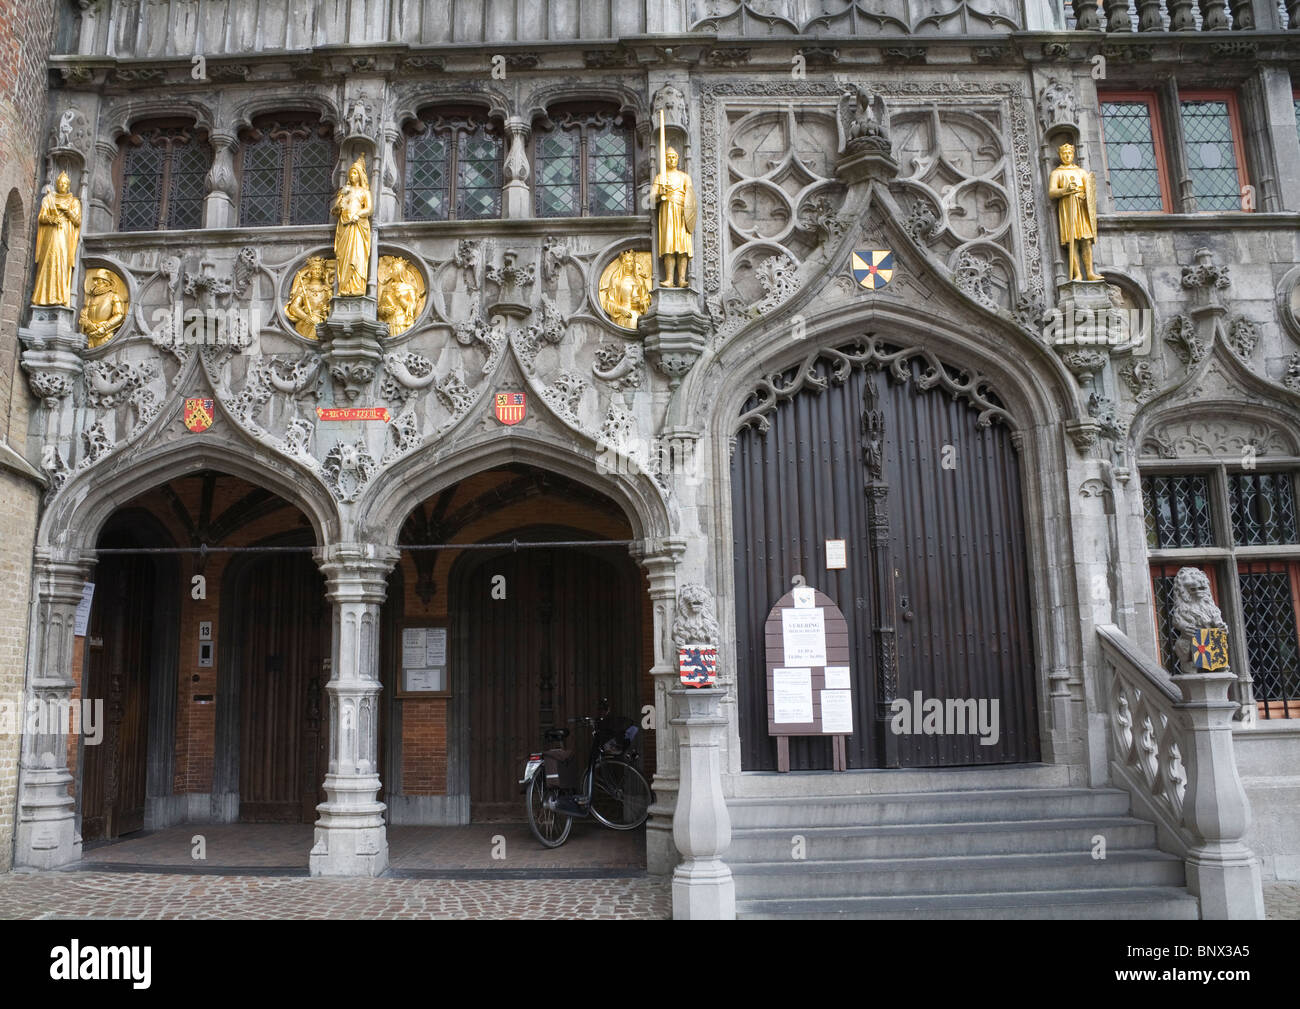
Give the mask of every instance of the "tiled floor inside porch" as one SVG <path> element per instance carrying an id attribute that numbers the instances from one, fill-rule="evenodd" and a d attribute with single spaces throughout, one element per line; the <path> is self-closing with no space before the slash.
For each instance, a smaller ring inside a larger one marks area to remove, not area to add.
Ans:
<path id="1" fill-rule="evenodd" d="M 617 833 L 592 822 L 577 822 L 566 845 L 548 850 L 537 842 L 526 823 L 494 822 L 457 827 L 389 826 L 390 877 L 420 878 L 425 876 L 507 878 L 602 878 L 640 876 L 645 872 L 645 829 Z M 137 833 L 112 842 L 89 845 L 77 870 L 178 872 L 219 874 L 306 875 L 314 828 L 309 824 L 240 824 L 193 824 Z M 206 859 L 194 858 L 197 837 L 203 837 Z"/>

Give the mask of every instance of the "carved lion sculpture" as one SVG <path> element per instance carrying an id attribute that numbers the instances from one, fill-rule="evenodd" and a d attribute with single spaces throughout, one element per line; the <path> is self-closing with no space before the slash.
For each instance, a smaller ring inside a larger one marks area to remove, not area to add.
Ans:
<path id="1" fill-rule="evenodd" d="M 704 586 L 697 584 L 686 584 L 679 591 L 676 611 L 672 627 L 673 642 L 680 647 L 690 644 L 717 644 L 720 637 L 719 627 L 714 614 L 711 594 Z"/>
<path id="2" fill-rule="evenodd" d="M 1170 620 L 1178 636 L 1174 647 L 1181 672 L 1192 672 L 1191 655 L 1193 637 L 1198 629 L 1210 627 L 1228 629 L 1220 610 L 1212 598 L 1208 576 L 1199 568 L 1185 567 L 1178 571 L 1175 580 Z"/>

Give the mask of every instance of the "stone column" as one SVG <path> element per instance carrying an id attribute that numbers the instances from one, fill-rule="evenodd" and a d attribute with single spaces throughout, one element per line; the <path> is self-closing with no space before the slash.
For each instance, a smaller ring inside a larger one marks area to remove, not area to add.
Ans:
<path id="1" fill-rule="evenodd" d="M 675 920 L 734 920 L 736 915 L 734 881 L 730 870 L 720 857 L 731 844 L 731 826 L 722 790 L 719 736 L 728 721 L 719 712 L 724 691 L 715 687 L 673 689 L 680 715 L 672 723 L 680 727 L 681 785 L 673 827 L 673 837 L 684 860 L 673 873 L 673 916 Z"/>
<path id="2" fill-rule="evenodd" d="M 83 221 L 83 234 L 90 232 L 110 232 L 116 230 L 114 207 L 116 196 L 113 174 L 113 168 L 118 152 L 117 144 L 100 135 L 94 142 L 94 164 L 86 166 L 90 175 L 89 194 L 82 186 L 81 193 L 85 214 Z"/>
<path id="3" fill-rule="evenodd" d="M 1202 919 L 1264 919 L 1264 911 L 1259 863 L 1242 840 L 1250 821 L 1248 801 L 1237 770 L 1232 735 L 1233 718 L 1239 706 L 1228 697 L 1228 690 L 1237 677 L 1230 669 L 1222 671 L 1179 675 L 1172 679 L 1184 698 L 1174 706 L 1184 713 L 1187 729 L 1191 736 L 1193 753 L 1185 756 L 1188 773 L 1185 792 L 1184 822 L 1200 841 L 1186 852 L 1187 887 L 1200 898 Z"/>
<path id="4" fill-rule="evenodd" d="M 519 219 L 532 217 L 530 189 L 528 182 L 531 171 L 526 149 L 526 144 L 531 132 L 530 124 L 522 118 L 511 116 L 505 123 L 507 150 L 503 166 L 505 180 L 503 195 L 503 218 Z"/>
<path id="5" fill-rule="evenodd" d="M 68 768 L 68 712 L 76 683 L 73 673 L 75 614 L 92 567 L 77 556 L 57 557 L 47 550 L 38 550 L 34 573 L 35 593 L 34 629 L 31 638 L 25 704 L 40 703 L 40 720 L 24 711 L 25 730 L 20 753 L 19 790 L 14 859 L 14 866 L 49 869 L 80 861 L 82 841 L 75 824 L 75 798 L 69 787 L 75 781 Z"/>
<path id="6" fill-rule="evenodd" d="M 238 137 L 232 133 L 214 130 L 211 134 L 210 141 L 213 151 L 213 162 L 205 182 L 207 194 L 204 205 L 204 227 L 210 229 L 236 227 L 238 223 L 237 185 L 234 167 L 234 157 L 239 145 Z"/>
<path id="7" fill-rule="evenodd" d="M 380 786 L 377 746 L 380 683 L 378 676 L 380 609 L 386 595 L 386 578 L 399 556 L 394 548 L 348 542 L 317 551 L 316 559 L 327 579 L 327 596 L 333 608 L 331 677 L 326 686 L 329 705 L 330 758 L 324 784 L 327 800 L 318 806 L 314 845 L 309 856 L 312 876 L 378 876 L 389 865 L 383 804 L 376 799 Z"/>
<path id="8" fill-rule="evenodd" d="M 656 770 L 651 784 L 655 799 L 649 810 L 646 839 L 647 853 L 647 871 L 655 875 L 668 875 L 681 859 L 673 839 L 673 819 L 679 787 L 679 743 L 672 716 L 670 695 L 680 682 L 669 641 L 675 595 L 675 573 L 677 562 L 684 549 L 684 542 L 660 541 L 661 550 L 649 555 L 639 544 L 630 550 L 646 570 L 652 604 L 654 661 L 651 672 L 654 683 L 654 721 L 656 744 Z"/>

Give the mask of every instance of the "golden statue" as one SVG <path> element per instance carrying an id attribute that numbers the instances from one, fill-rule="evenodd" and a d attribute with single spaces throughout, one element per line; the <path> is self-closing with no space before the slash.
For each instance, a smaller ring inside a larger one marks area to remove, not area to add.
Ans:
<path id="1" fill-rule="evenodd" d="M 338 267 L 338 295 L 343 296 L 366 295 L 370 259 L 371 239 L 370 219 L 373 209 L 363 155 L 358 158 L 349 169 L 347 182 L 338 193 L 331 209 L 331 215 L 338 217 L 334 245 Z"/>
<path id="2" fill-rule="evenodd" d="M 692 234 L 696 225 L 697 207 L 696 195 L 690 177 L 678 168 L 678 153 L 673 149 L 666 148 L 664 128 L 664 111 L 660 109 L 660 145 L 661 159 L 660 170 L 652 185 L 653 196 L 658 205 L 658 235 L 659 251 L 666 273 L 663 287 L 686 287 L 688 262 L 693 256 Z"/>
<path id="3" fill-rule="evenodd" d="M 1085 171 L 1074 163 L 1075 148 L 1068 142 L 1058 148 L 1060 163 L 1052 172 L 1049 179 L 1049 197 L 1058 201 L 1058 214 L 1061 244 L 1068 247 L 1069 277 L 1070 281 L 1099 281 L 1103 278 L 1095 273 L 1093 267 L 1093 246 L 1098 230 L 1095 173 Z"/>
<path id="4" fill-rule="evenodd" d="M 111 339 L 126 318 L 128 299 L 125 281 L 112 271 L 102 268 L 88 271 L 85 283 L 85 296 L 79 322 L 81 331 L 86 334 L 88 348 L 93 349 L 102 345 Z"/>
<path id="5" fill-rule="evenodd" d="M 624 328 L 636 330 L 639 317 L 649 309 L 651 298 L 651 253 L 626 249 L 610 262 L 601 275 L 599 286 L 600 305 L 613 321 Z"/>
<path id="6" fill-rule="evenodd" d="M 295 276 L 291 289 L 290 298 L 285 307 L 286 316 L 293 322 L 298 333 L 308 339 L 317 340 L 316 326 L 328 317 L 333 288 L 332 274 L 336 265 L 334 260 L 327 260 L 320 256 L 311 256 Z"/>
<path id="7" fill-rule="evenodd" d="M 424 308 L 426 299 L 425 285 L 419 272 L 405 258 L 394 256 L 380 256 L 378 268 L 378 295 L 377 314 L 380 319 L 388 323 L 391 336 L 399 335 L 410 328 Z"/>
<path id="8" fill-rule="evenodd" d="M 47 191 L 40 205 L 35 255 L 36 273 L 32 302 L 35 306 L 71 306 L 71 279 L 78 247 L 81 223 L 81 202 L 70 191 L 70 181 L 66 172 L 61 172 L 57 179 L 54 191 Z"/>

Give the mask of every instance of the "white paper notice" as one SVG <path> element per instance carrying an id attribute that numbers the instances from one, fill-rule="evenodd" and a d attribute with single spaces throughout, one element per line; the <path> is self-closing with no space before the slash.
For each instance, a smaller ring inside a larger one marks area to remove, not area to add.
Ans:
<path id="1" fill-rule="evenodd" d="M 825 671 L 825 688 L 835 690 L 842 689 L 846 690 L 851 689 L 850 666 L 826 666 Z"/>
<path id="2" fill-rule="evenodd" d="M 443 670 L 439 668 L 429 668 L 425 669 L 406 669 L 404 689 L 409 692 L 440 691 L 444 690 Z"/>
<path id="3" fill-rule="evenodd" d="M 826 553 L 826 566 L 828 570 L 846 568 L 846 541 L 841 539 L 835 540 L 827 539 L 825 543 Z"/>
<path id="4" fill-rule="evenodd" d="M 433 627 L 427 629 L 424 664 L 431 667 L 446 665 L 447 637 L 447 629 L 443 627 Z"/>
<path id="5" fill-rule="evenodd" d="M 793 723 L 804 724 L 813 722 L 811 669 L 805 668 L 778 668 L 773 670 L 774 708 L 773 721 L 777 723 Z"/>
<path id="6" fill-rule="evenodd" d="M 815 591 L 812 587 L 801 586 L 792 589 L 792 597 L 795 608 L 806 609 L 814 607 L 815 603 Z"/>
<path id="7" fill-rule="evenodd" d="M 426 628 L 404 628 L 402 634 L 402 666 L 409 669 L 414 668 L 423 668 L 426 664 Z"/>
<path id="8" fill-rule="evenodd" d="M 74 636 L 84 636 L 87 632 L 95 586 L 94 583 L 84 582 L 82 596 L 75 611 L 74 622 Z"/>
<path id="9" fill-rule="evenodd" d="M 853 734 L 851 698 L 851 690 L 821 690 L 821 721 L 823 734 Z"/>
<path id="10" fill-rule="evenodd" d="M 810 609 L 782 609 L 783 641 L 784 659 L 787 664 L 823 668 L 826 664 L 826 647 L 824 609 L 817 607 Z"/>

